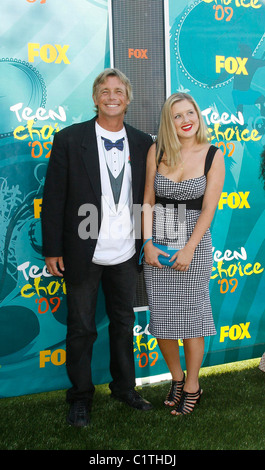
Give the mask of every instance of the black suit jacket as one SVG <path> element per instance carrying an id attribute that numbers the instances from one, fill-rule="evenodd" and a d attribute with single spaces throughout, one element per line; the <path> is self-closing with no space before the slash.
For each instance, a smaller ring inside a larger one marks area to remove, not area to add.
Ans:
<path id="1" fill-rule="evenodd" d="M 43 196 L 42 211 L 43 256 L 48 257 L 58 257 L 63 256 L 65 268 L 64 277 L 73 283 L 81 282 L 92 259 L 97 242 L 96 238 L 81 239 L 78 233 L 78 228 L 82 218 L 78 214 L 80 206 L 87 203 L 92 204 L 97 208 L 98 218 L 98 234 L 100 229 L 101 219 L 101 186 L 99 160 L 95 128 L 95 119 L 70 126 L 55 134 L 52 150 L 46 176 Z M 152 143 L 152 137 L 130 126 L 125 124 L 129 144 L 131 164 L 133 204 L 142 204 L 144 191 L 147 152 Z M 137 239 L 136 244 L 137 260 L 141 245 L 141 240 Z M 83 218 L 88 217 L 87 213 Z"/>

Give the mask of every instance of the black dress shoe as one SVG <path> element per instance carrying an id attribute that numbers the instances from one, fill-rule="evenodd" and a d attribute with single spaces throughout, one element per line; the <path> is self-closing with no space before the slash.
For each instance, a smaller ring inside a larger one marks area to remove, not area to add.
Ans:
<path id="1" fill-rule="evenodd" d="M 89 409 L 87 403 L 83 401 L 76 401 L 71 404 L 68 416 L 67 417 L 67 423 L 73 426 L 80 427 L 84 427 L 88 426 L 89 422 Z"/>
<path id="2" fill-rule="evenodd" d="M 131 390 L 125 394 L 118 395 L 113 393 L 112 392 L 111 397 L 115 399 L 126 403 L 130 406 L 136 409 L 142 410 L 143 411 L 147 411 L 152 409 L 153 408 L 152 404 L 143 398 L 138 394 L 138 392 L 133 389 Z"/>

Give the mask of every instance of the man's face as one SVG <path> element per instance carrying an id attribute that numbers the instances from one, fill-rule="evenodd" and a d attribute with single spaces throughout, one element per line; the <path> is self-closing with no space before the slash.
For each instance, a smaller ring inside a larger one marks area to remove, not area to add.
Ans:
<path id="1" fill-rule="evenodd" d="M 94 102 L 98 107 L 98 115 L 108 117 L 117 117 L 125 114 L 128 105 L 130 101 L 128 99 L 125 85 L 121 82 L 119 78 L 115 76 L 109 76 L 98 88 L 97 96 L 93 96 Z"/>

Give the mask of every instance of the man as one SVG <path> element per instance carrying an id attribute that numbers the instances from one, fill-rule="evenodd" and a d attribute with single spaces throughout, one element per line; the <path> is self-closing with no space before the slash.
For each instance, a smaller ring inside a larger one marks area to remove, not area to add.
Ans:
<path id="1" fill-rule="evenodd" d="M 44 189 L 42 215 L 43 252 L 48 270 L 53 276 L 64 276 L 66 284 L 68 313 L 66 346 L 67 370 L 72 386 L 67 392 L 67 401 L 71 404 L 67 422 L 75 426 L 86 426 L 89 422 L 89 416 L 94 390 L 91 374 L 91 361 L 93 344 L 97 336 L 95 321 L 95 313 L 98 289 L 101 281 L 106 303 L 106 310 L 110 321 L 109 328 L 110 348 L 111 396 L 141 410 L 149 410 L 152 406 L 135 391 L 135 376 L 133 350 L 133 327 L 134 323 L 133 300 L 136 288 L 137 268 L 141 240 L 133 235 L 135 231 L 133 212 L 133 204 L 141 205 L 143 199 L 146 159 L 147 152 L 152 143 L 150 136 L 124 123 L 124 117 L 132 96 L 131 84 L 125 75 L 116 69 L 107 69 L 96 78 L 93 87 L 93 98 L 97 111 L 96 117 L 89 121 L 67 127 L 55 135 Z"/>

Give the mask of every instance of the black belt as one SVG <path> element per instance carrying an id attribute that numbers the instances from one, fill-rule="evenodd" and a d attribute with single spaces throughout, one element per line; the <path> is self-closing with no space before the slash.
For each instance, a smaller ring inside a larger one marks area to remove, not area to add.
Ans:
<path id="1" fill-rule="evenodd" d="M 161 204 L 164 208 L 168 205 L 174 206 L 174 208 L 177 208 L 179 204 L 184 204 L 186 205 L 186 209 L 193 210 L 201 210 L 202 206 L 203 198 L 203 196 L 200 197 L 195 199 L 183 200 L 175 200 L 156 196 L 155 203 L 157 204 Z"/>

